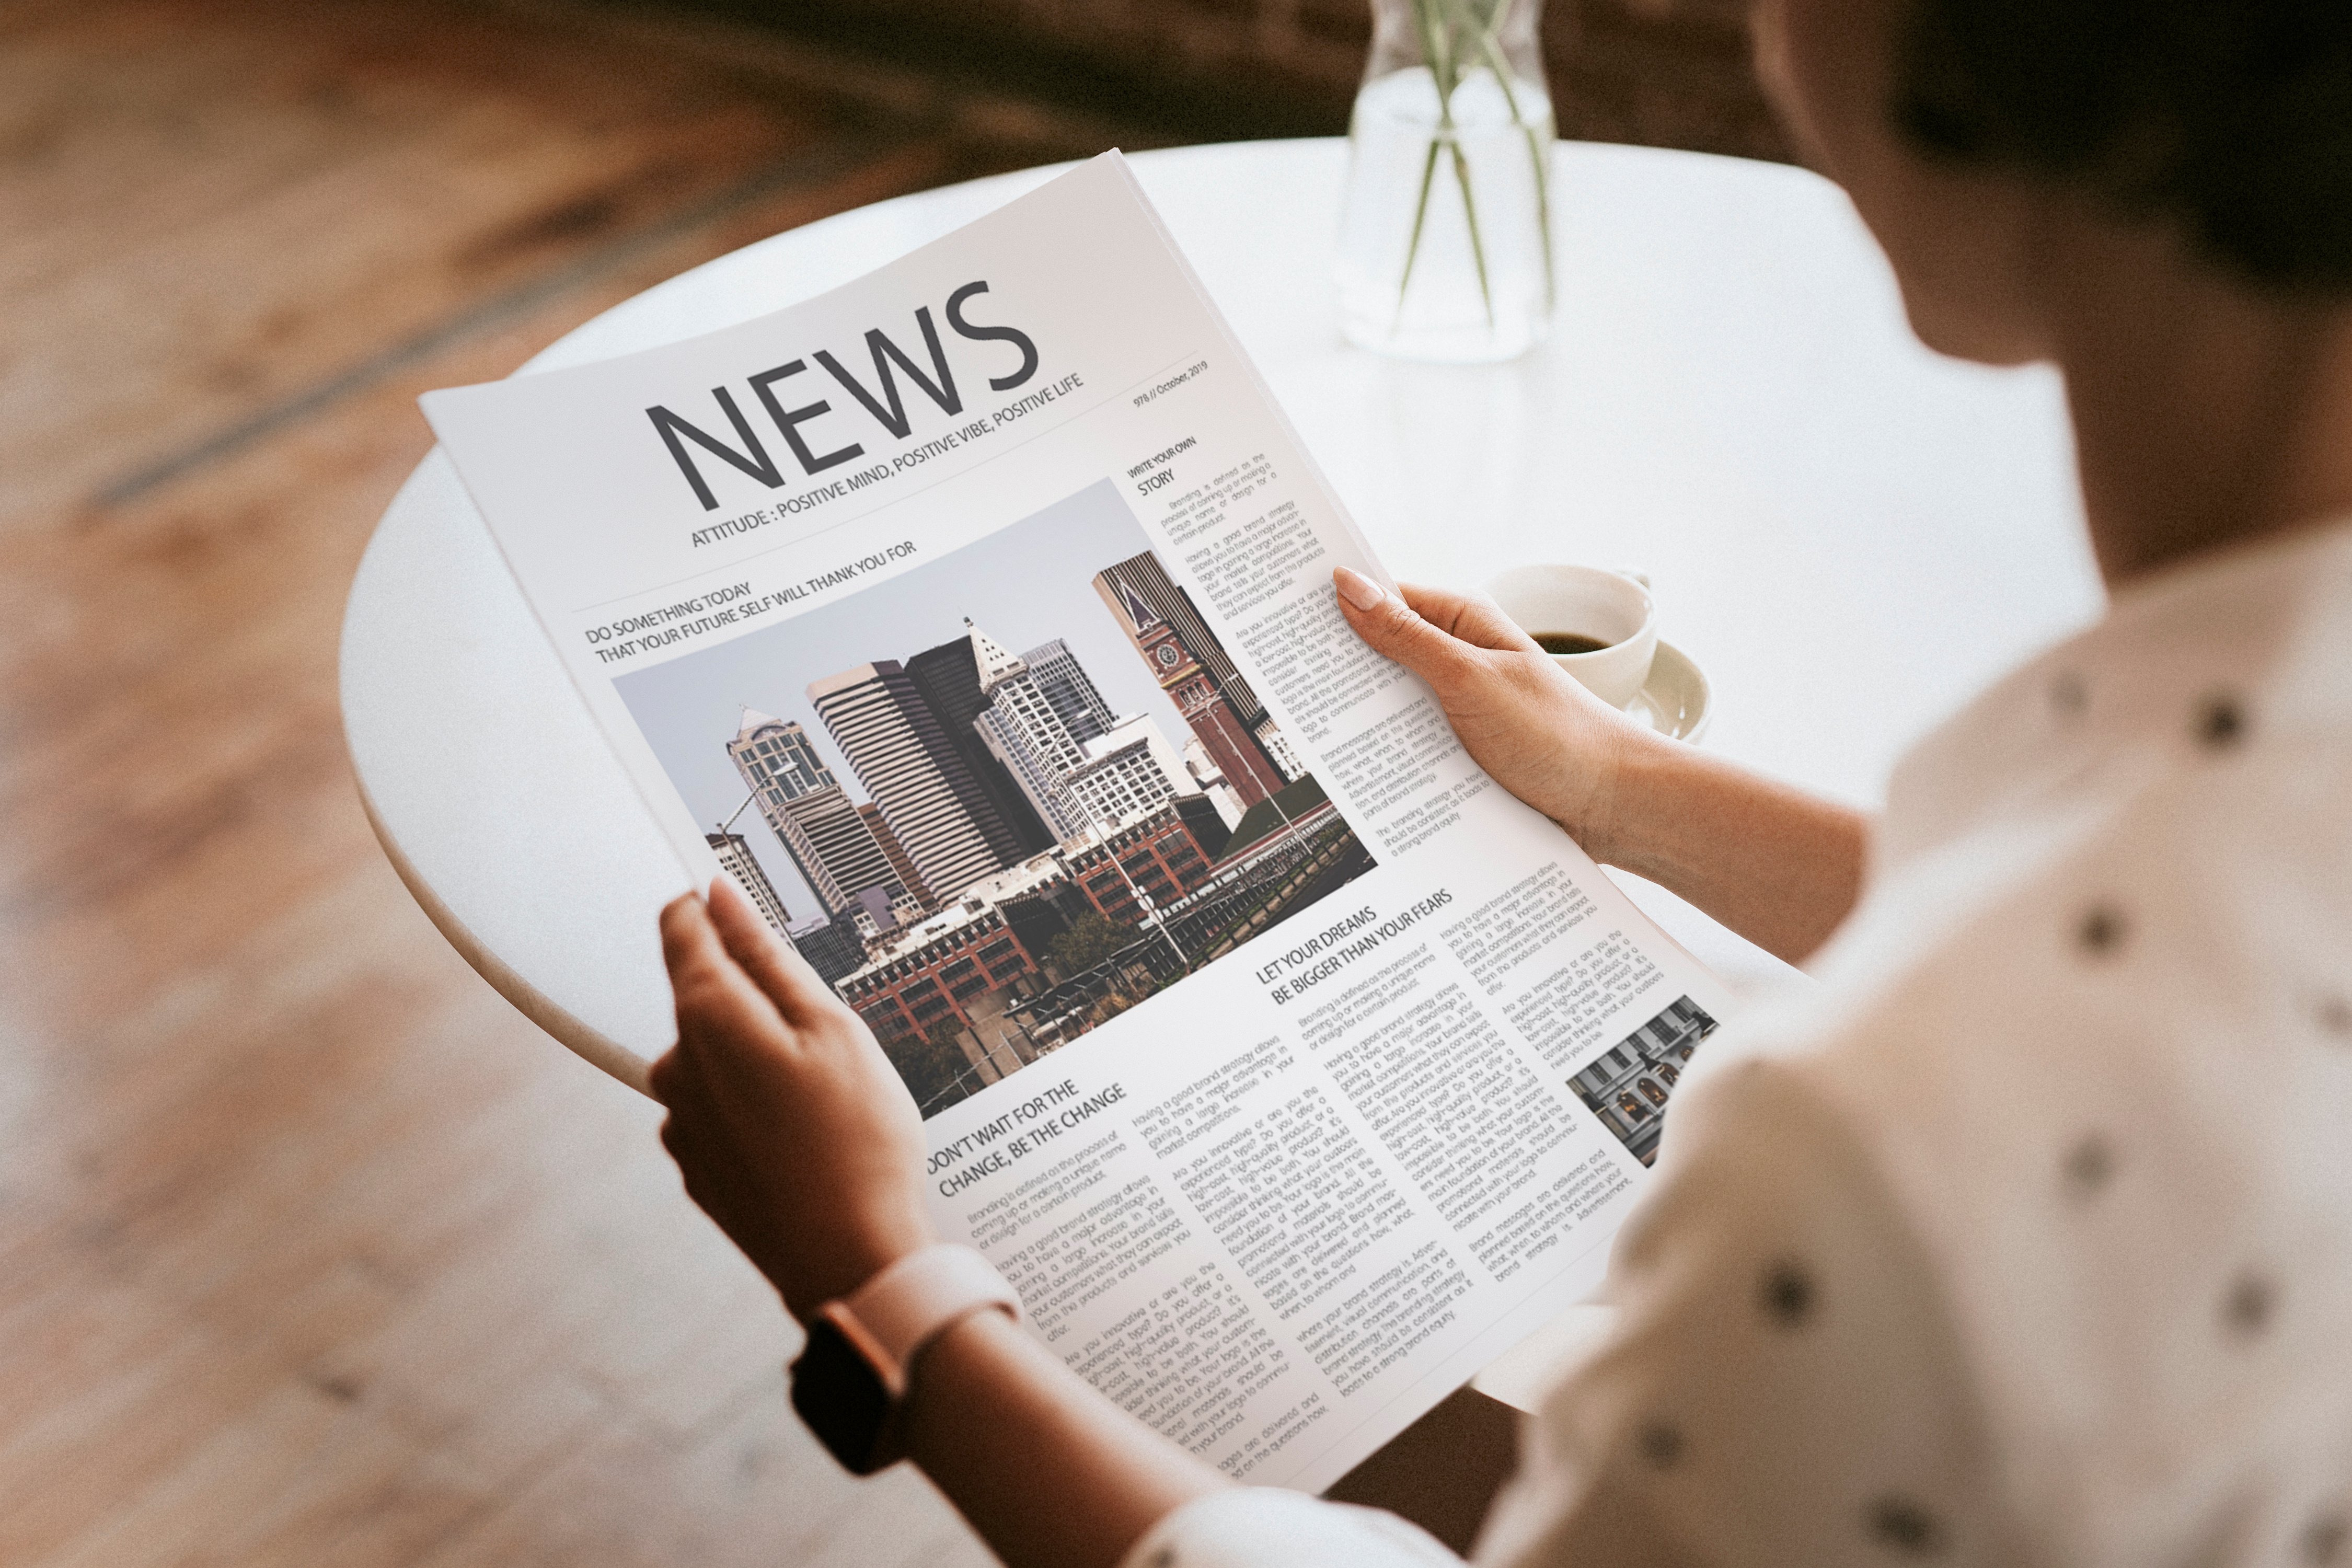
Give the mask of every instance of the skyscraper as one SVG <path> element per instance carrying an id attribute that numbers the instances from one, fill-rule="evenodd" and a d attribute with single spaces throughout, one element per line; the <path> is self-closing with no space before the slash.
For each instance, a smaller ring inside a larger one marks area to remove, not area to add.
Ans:
<path id="1" fill-rule="evenodd" d="M 919 884 L 910 886 L 858 806 L 850 802 L 841 784 L 833 784 L 792 799 L 778 813 L 778 836 L 830 914 L 840 916 L 858 909 L 860 892 L 877 888 L 891 901 L 908 895 L 928 904 L 928 890 Z"/>
<path id="2" fill-rule="evenodd" d="M 790 942 L 790 914 L 742 835 L 721 831 L 704 836 L 724 869 L 740 887 L 772 929 Z"/>
<path id="3" fill-rule="evenodd" d="M 966 619 L 967 635 L 916 654 L 906 660 L 905 669 L 939 720 L 941 730 L 964 760 L 968 771 L 993 808 L 993 821 L 1005 830 L 1002 841 L 992 837 L 992 846 L 1008 865 L 1051 847 L 1055 838 L 1003 762 L 991 752 L 973 725 L 987 703 L 981 679 L 975 633 Z M 990 822 L 981 823 L 984 835 L 992 832 Z"/>
<path id="4" fill-rule="evenodd" d="M 1063 639 L 1056 638 L 1022 655 L 1021 659 L 1036 679 L 1040 690 L 1074 739 L 1083 743 L 1108 731 L 1116 721 L 1111 710 Z"/>
<path id="5" fill-rule="evenodd" d="M 1256 732 L 1268 717 L 1183 589 L 1170 579 L 1156 556 L 1148 551 L 1098 573 L 1093 581 L 1097 593 L 1211 757 L 1244 810 L 1276 792 L 1288 781 Z"/>
<path id="6" fill-rule="evenodd" d="M 929 702 L 898 661 L 885 660 L 860 666 L 812 683 L 807 689 L 811 700 L 934 898 L 942 902 L 955 899 L 968 884 L 1018 859 L 997 848 L 1011 837 Z"/>
<path id="7" fill-rule="evenodd" d="M 806 883 L 829 913 L 839 914 L 854 907 L 860 889 L 881 886 L 892 897 L 912 895 L 923 900 L 924 889 L 908 880 L 820 758 L 802 725 L 746 707 L 738 733 L 726 747 L 769 826 L 785 847 Z"/>
<path id="8" fill-rule="evenodd" d="M 1201 793 L 1178 752 L 1150 715 L 1133 715 L 1086 744 L 1087 763 L 1062 780 L 1063 790 L 1079 808 L 1082 826 L 1099 832 L 1111 832 L 1153 811 L 1169 799 Z"/>
<path id="9" fill-rule="evenodd" d="M 748 786 L 761 794 L 762 803 L 780 805 L 786 800 L 837 782 L 819 758 L 802 726 L 744 706 L 740 729 L 726 748 Z"/>
<path id="10" fill-rule="evenodd" d="M 1037 649 L 1041 663 L 1013 655 L 976 627 L 969 634 L 985 702 L 973 724 L 978 734 L 1058 840 L 1068 841 L 1092 828 L 1103 831 L 1187 790 L 1189 777 L 1177 752 L 1148 716 L 1116 720 L 1076 659 L 1058 639 Z"/>
<path id="11" fill-rule="evenodd" d="M 924 882 L 910 858 L 876 805 L 869 802 L 857 808 L 904 890 L 918 893 L 926 904 L 930 903 Z"/>

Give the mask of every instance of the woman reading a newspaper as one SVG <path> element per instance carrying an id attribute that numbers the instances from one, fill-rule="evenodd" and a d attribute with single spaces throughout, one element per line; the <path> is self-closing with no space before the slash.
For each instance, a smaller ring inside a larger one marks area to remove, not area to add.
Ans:
<path id="1" fill-rule="evenodd" d="M 1483 766 L 1602 858 L 1654 879 L 1820 977 L 1820 988 L 1719 1033 L 1675 1099 L 1654 1192 L 1616 1241 L 1609 1289 L 1620 1326 L 1545 1404 L 1476 1553 L 1489 1563 L 2332 1563 L 2352 1548 L 2352 5 L 2343 0 L 1760 0 L 1761 68 L 1794 137 L 1845 187 L 1894 263 L 1916 331 L 1939 351 L 1991 364 L 2048 359 L 2066 376 L 2092 541 L 2113 595 L 2105 620 L 1999 683 L 1910 753 L 1876 822 L 1638 731 L 1587 696 L 1480 601 L 1339 574 L 1337 589 L 1361 636 L 1427 679 Z M 656 1075 L 688 1185 L 805 1318 L 928 1243 L 916 1112 L 867 1034 L 733 898 L 665 913 L 681 1041 Z M 1391 1518 L 1233 1486 L 1116 1410 L 997 1311 L 964 1316 L 924 1348 L 904 1410 L 910 1454 L 1013 1564 L 1386 1566 L 1450 1559 Z"/>

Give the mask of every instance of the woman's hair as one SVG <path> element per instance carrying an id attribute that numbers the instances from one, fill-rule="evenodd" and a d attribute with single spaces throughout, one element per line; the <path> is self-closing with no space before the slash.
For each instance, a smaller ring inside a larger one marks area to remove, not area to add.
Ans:
<path id="1" fill-rule="evenodd" d="M 2290 290 L 2352 291 L 2352 0 L 1911 0 L 1893 106 L 1899 129 L 1927 153 L 1958 163 L 2006 168 L 2075 186 L 2126 217 L 2173 221 L 2210 256 L 2262 285 Z"/>

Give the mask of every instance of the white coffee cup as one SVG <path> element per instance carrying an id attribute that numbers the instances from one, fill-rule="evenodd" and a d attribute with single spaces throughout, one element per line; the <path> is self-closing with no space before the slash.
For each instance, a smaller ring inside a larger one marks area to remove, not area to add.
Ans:
<path id="1" fill-rule="evenodd" d="M 1569 633 L 1607 645 L 1592 651 L 1551 656 L 1559 667 L 1607 703 L 1622 708 L 1633 700 L 1647 681 L 1657 645 L 1656 607 L 1645 579 L 1636 574 L 1580 565 L 1538 563 L 1514 568 L 1489 580 L 1485 590 L 1506 616 L 1531 636 Z"/>

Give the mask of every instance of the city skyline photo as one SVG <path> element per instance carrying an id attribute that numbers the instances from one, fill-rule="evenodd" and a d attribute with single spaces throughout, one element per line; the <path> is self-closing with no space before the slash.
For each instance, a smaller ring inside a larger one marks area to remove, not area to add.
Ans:
<path id="1" fill-rule="evenodd" d="M 1046 1055 L 1372 868 L 1373 859 L 1309 773 L 1190 595 L 1170 574 L 1112 483 L 1105 479 L 988 536 L 821 607 L 615 679 L 615 687 L 725 868 L 875 1031 L 928 1116 Z"/>
<path id="2" fill-rule="evenodd" d="M 1083 563 L 1106 563 L 1149 551 L 1149 540 L 1108 480 L 1097 482 L 981 541 L 911 568 L 893 579 L 778 624 L 616 679 L 614 687 L 695 818 L 707 833 L 743 805 L 749 791 L 725 745 L 737 734 L 745 705 L 803 727 L 820 759 L 856 801 L 868 799 L 854 768 L 806 696 L 810 682 L 875 660 L 901 660 L 964 635 L 963 617 L 1016 654 L 1063 638 L 1115 711 L 1152 716 L 1181 744 L 1182 719 L 1149 671 L 1137 661 L 1121 629 L 1085 581 L 1095 567 L 1079 574 L 1079 594 L 1040 594 L 1039 582 Z M 824 907 L 755 807 L 735 821 L 796 921 L 824 912 Z"/>

